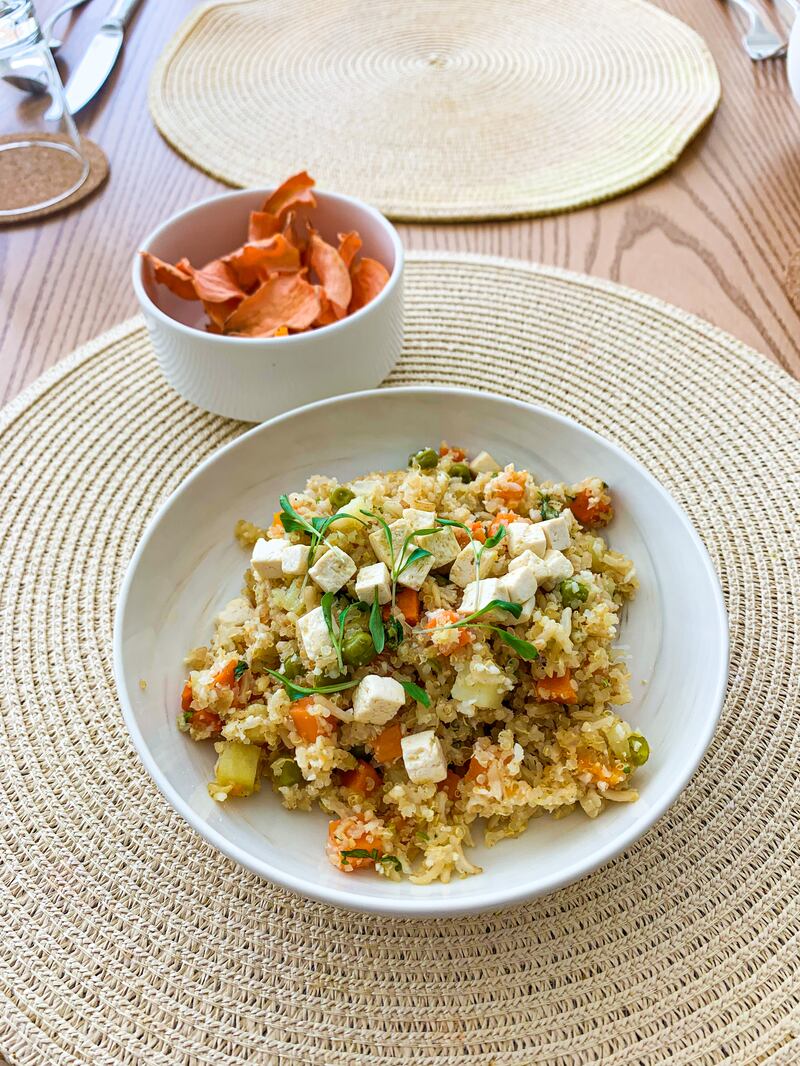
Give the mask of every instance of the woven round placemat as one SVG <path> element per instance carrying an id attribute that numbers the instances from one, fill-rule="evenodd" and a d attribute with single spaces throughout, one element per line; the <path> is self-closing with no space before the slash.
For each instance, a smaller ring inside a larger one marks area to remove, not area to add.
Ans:
<path id="1" fill-rule="evenodd" d="M 387 384 L 457 383 L 548 404 L 624 445 L 673 491 L 695 522 L 721 575 L 732 627 L 731 679 L 720 727 L 700 770 L 668 815 L 621 857 L 566 890 L 500 914 L 434 921 L 357 916 L 299 898 L 258 879 L 216 853 L 172 812 L 140 765 L 125 732 L 112 678 L 111 633 L 115 597 L 126 563 L 154 509 L 201 459 L 244 429 L 183 402 L 161 379 L 140 319 L 121 325 L 65 360 L 7 408 L 0 421 L 2 626 L 0 690 L 0 1049 L 14 1066 L 305 1064 L 343 1066 L 403 1063 L 515 1066 L 601 1062 L 606 1066 L 641 1064 L 794 1063 L 800 1060 L 798 1022 L 800 825 L 797 607 L 800 387 L 741 343 L 675 308 L 605 282 L 508 261 L 410 256 L 407 272 L 407 333 L 403 357 Z"/>
<path id="2" fill-rule="evenodd" d="M 667 169 L 715 110 L 721 89 L 715 65 L 703 41 L 683 23 L 641 0 L 461 0 L 457 3 L 380 0 L 235 0 L 201 6 L 190 15 L 157 64 L 150 86 L 150 110 L 164 137 L 191 162 L 233 186 L 269 185 L 306 168 L 325 189 L 354 194 L 401 219 L 469 219 L 534 215 L 586 205 L 627 191 Z"/>

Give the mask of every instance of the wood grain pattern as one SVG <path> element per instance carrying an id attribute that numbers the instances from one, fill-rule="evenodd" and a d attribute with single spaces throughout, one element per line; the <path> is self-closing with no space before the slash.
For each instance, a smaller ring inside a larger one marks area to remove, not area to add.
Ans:
<path id="1" fill-rule="evenodd" d="M 399 226 L 407 247 L 491 253 L 551 264 L 616 280 L 653 294 L 701 316 L 757 348 L 792 373 L 800 377 L 800 320 L 785 289 L 784 276 L 791 254 L 800 248 L 800 169 L 797 165 L 800 111 L 790 98 L 783 61 L 753 64 L 741 50 L 739 16 L 720 0 L 658 0 L 659 5 L 703 34 L 719 66 L 724 96 L 717 115 L 670 172 L 639 190 L 596 207 L 547 218 L 501 223 Z M 74 347 L 137 311 L 129 279 L 129 262 L 142 236 L 170 213 L 222 187 L 178 157 L 161 139 L 148 116 L 146 98 L 148 75 L 161 48 L 193 4 L 188 0 L 157 4 L 144 3 L 130 28 L 123 55 L 103 95 L 79 115 L 79 130 L 102 145 L 111 162 L 111 178 L 101 191 L 80 208 L 43 222 L 0 230 L 0 400 L 6 401 Z M 109 5 L 92 3 L 75 18 L 62 54 L 62 74 L 76 61 Z M 58 0 L 43 0 L 37 5 L 43 18 Z"/>

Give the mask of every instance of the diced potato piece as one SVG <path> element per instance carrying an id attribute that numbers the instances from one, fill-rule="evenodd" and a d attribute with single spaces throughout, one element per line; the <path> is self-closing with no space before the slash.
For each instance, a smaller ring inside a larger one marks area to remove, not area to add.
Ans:
<path id="1" fill-rule="evenodd" d="M 498 709 L 501 705 L 506 691 L 504 687 L 490 681 L 476 681 L 467 674 L 459 674 L 451 691 L 451 698 L 459 702 L 472 705 L 474 707 L 485 709 Z"/>
<path id="2" fill-rule="evenodd" d="M 261 751 L 260 746 L 231 741 L 225 741 L 215 767 L 216 784 L 228 789 L 229 796 L 250 796 L 255 790 Z"/>
<path id="3" fill-rule="evenodd" d="M 365 524 L 369 525 L 375 521 L 361 512 L 368 512 L 372 510 L 371 501 L 363 495 L 356 495 L 352 500 L 336 512 L 337 517 L 331 522 L 330 529 L 343 532 L 357 529 Z"/>

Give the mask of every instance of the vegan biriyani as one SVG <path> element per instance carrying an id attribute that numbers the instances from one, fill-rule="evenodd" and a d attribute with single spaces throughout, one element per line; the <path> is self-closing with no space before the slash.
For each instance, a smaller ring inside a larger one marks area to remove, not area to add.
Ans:
<path id="1" fill-rule="evenodd" d="M 330 817 L 326 854 L 344 874 L 368 867 L 383 876 L 427 883 L 481 872 L 468 856 L 478 818 L 486 845 L 520 834 L 533 816 L 563 817 L 577 810 L 594 819 L 608 802 L 635 801 L 634 775 L 649 755 L 648 742 L 615 712 L 630 699 L 627 666 L 615 645 L 622 606 L 636 593 L 637 581 L 632 560 L 610 549 L 601 531 L 614 517 L 609 487 L 595 476 L 573 485 L 543 482 L 512 464 L 501 467 L 486 451 L 469 458 L 460 448 L 444 445 L 415 452 L 405 469 L 369 474 L 343 484 L 321 475 L 310 478 L 303 491 L 284 494 L 269 529 L 239 521 L 235 536 L 251 555 L 241 594 L 218 615 L 210 644 L 190 652 L 179 725 L 194 740 L 214 743 L 218 757 L 210 795 L 221 802 L 271 787 L 290 811 L 319 805 Z"/>

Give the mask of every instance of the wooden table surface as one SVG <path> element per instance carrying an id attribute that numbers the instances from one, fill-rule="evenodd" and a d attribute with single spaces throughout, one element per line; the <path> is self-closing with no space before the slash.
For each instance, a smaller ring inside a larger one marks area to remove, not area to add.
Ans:
<path id="1" fill-rule="evenodd" d="M 720 0 L 658 0 L 659 6 L 684 20 L 705 38 L 722 74 L 723 98 L 717 114 L 670 172 L 640 189 L 599 206 L 549 218 L 497 223 L 399 226 L 406 247 L 494 253 L 582 271 L 636 287 L 696 313 L 761 351 L 792 373 L 800 377 L 800 320 L 785 291 L 784 276 L 789 257 L 800 248 L 800 109 L 789 96 L 784 61 L 751 62 L 741 49 L 739 14 Z M 146 106 L 147 81 L 156 56 L 192 5 L 191 0 L 148 1 L 133 19 L 122 57 L 101 96 L 78 116 L 79 129 L 106 150 L 112 168 L 109 182 L 86 204 L 51 219 L 0 230 L 0 402 L 5 402 L 74 347 L 137 311 L 129 280 L 129 262 L 143 235 L 169 214 L 223 187 L 176 155 L 155 131 Z M 97 0 L 82 10 L 72 25 L 59 24 L 70 37 L 59 56 L 64 77 L 109 7 L 109 0 Z M 41 18 L 54 8 L 59 0 L 36 0 Z"/>

